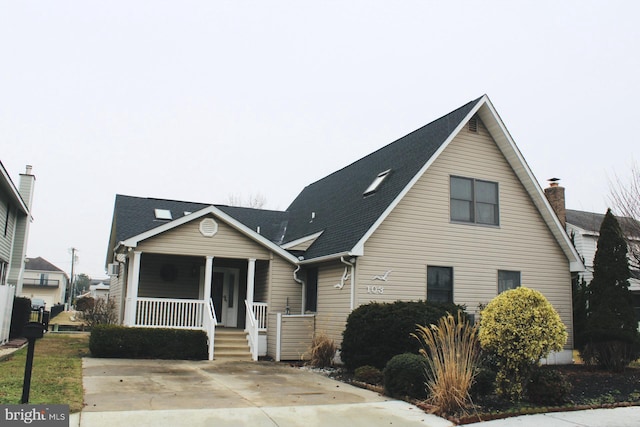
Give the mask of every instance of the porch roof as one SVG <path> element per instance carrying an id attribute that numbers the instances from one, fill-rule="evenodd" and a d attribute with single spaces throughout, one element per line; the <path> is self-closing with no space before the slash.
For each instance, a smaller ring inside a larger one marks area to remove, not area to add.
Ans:
<path id="1" fill-rule="evenodd" d="M 285 217 L 282 212 L 223 206 L 210 205 L 198 203 L 159 199 L 117 195 L 107 259 L 109 263 L 114 247 L 122 243 L 126 246 L 136 246 L 138 242 L 156 235 L 208 214 L 212 214 L 234 228 L 241 233 L 254 240 L 293 263 L 298 260 L 291 254 L 272 241 L 274 237 L 280 235 L 286 227 Z M 170 211 L 172 220 L 158 220 L 153 212 L 157 209 L 162 209 Z M 260 224 L 264 224 L 264 233 Z"/>

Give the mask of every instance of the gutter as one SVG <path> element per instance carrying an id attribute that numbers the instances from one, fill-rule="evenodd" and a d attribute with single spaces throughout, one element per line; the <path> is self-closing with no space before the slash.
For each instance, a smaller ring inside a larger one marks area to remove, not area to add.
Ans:
<path id="1" fill-rule="evenodd" d="M 307 292 L 306 284 L 305 282 L 297 277 L 297 273 L 300 271 L 301 267 L 302 266 L 298 265 L 297 266 L 293 273 L 293 279 L 302 286 L 302 299 L 301 310 L 301 314 L 304 314 L 306 309 L 305 305 L 306 303 L 306 290 Z"/>
<path id="2" fill-rule="evenodd" d="M 342 275 L 340 286 L 341 284 L 340 290 L 344 285 L 344 283 L 349 277 L 351 282 L 350 291 L 350 310 L 353 311 L 355 304 L 355 285 L 354 287 L 355 282 L 354 273 L 355 265 L 355 258 L 352 258 L 354 262 L 346 261 L 342 255 L 340 258 L 340 262 L 346 265 L 345 270 L 345 274 Z M 346 274 L 348 268 L 349 270 L 349 274 Z"/>

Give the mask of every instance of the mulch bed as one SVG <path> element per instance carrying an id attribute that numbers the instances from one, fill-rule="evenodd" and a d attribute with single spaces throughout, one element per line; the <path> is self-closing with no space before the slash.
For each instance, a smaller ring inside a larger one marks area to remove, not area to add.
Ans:
<path id="1" fill-rule="evenodd" d="M 628 368 L 619 373 L 599 370 L 580 364 L 568 365 L 546 366 L 541 369 L 552 369 L 561 371 L 573 386 L 569 398 L 569 402 L 562 406 L 556 407 L 541 406 L 525 402 L 515 405 L 509 403 L 491 396 L 475 401 L 475 408 L 464 415 L 458 414 L 445 417 L 457 424 L 462 424 L 510 417 L 525 414 L 579 410 L 611 407 L 640 405 L 640 367 Z M 322 373 L 335 379 L 378 392 L 383 394 L 383 388 L 379 385 L 370 385 L 354 381 L 352 374 L 340 369 L 328 369 Z M 429 413 L 434 413 L 434 408 L 424 402 L 410 401 Z"/>

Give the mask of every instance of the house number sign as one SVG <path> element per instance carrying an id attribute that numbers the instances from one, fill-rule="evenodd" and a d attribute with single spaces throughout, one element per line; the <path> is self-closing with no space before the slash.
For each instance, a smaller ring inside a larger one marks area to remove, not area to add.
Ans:
<path id="1" fill-rule="evenodd" d="M 384 292 L 384 288 L 383 286 L 369 285 L 365 288 L 367 288 L 367 293 L 370 294 L 383 294 Z"/>

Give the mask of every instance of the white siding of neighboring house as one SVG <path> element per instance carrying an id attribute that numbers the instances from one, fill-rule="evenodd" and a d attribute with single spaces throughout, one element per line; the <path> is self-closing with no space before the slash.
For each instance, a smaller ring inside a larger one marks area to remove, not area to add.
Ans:
<path id="1" fill-rule="evenodd" d="M 597 246 L 598 236 L 593 233 L 568 223 L 567 226 L 567 233 L 571 236 L 573 231 L 573 239 L 576 250 L 584 259 L 584 263 L 586 271 L 580 273 L 581 277 L 588 283 L 593 279 L 593 262 Z"/>
<path id="2" fill-rule="evenodd" d="M 484 127 L 480 125 L 477 133 L 462 130 L 374 233 L 365 244 L 364 255 L 358 260 L 356 306 L 373 301 L 385 302 L 425 299 L 427 265 L 453 267 L 454 283 L 454 301 L 467 307 L 469 312 L 476 312 L 480 303 L 485 304 L 498 294 L 498 270 L 513 270 L 521 272 L 522 285 L 541 291 L 555 307 L 569 331 L 572 331 L 572 304 L 569 262 L 521 184 Z M 500 227 L 451 223 L 449 208 L 449 184 L 451 175 L 494 181 L 499 183 Z M 333 320 L 332 330 L 338 330 L 345 313 L 341 311 L 339 317 Z M 387 282 L 373 280 L 374 275 L 381 275 L 391 269 Z M 369 293 L 367 286 L 383 286 L 383 293 Z M 571 334 L 567 346 L 572 348 Z"/>
<path id="3" fill-rule="evenodd" d="M 63 298 L 67 284 L 67 280 L 66 275 L 62 272 L 54 271 L 25 270 L 24 275 L 25 282 L 30 283 L 32 280 L 39 281 L 42 273 L 47 274 L 48 281 L 58 281 L 58 287 L 48 286 L 39 286 L 23 285 L 22 296 L 30 298 L 42 298 L 46 303 L 47 310 L 57 303 L 66 303 Z"/>

